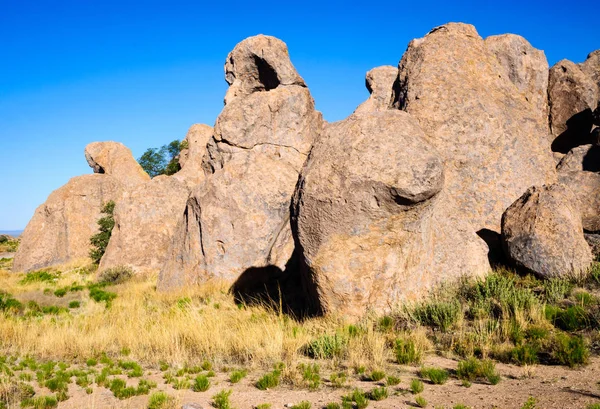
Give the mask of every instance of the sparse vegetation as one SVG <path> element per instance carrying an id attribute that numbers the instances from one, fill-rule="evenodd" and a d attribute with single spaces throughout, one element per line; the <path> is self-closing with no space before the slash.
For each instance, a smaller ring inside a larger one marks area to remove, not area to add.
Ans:
<path id="1" fill-rule="evenodd" d="M 423 367 L 420 371 L 420 376 L 430 381 L 434 384 L 438 384 L 439 385 L 444 384 L 448 380 L 449 374 L 447 370 L 439 368 L 432 368 L 434 367 L 427 368 Z"/>
<path id="2" fill-rule="evenodd" d="M 384 400 L 388 398 L 388 392 L 387 388 L 382 386 L 374 389 L 370 392 L 369 397 L 371 400 L 378 401 Z"/>
<path id="3" fill-rule="evenodd" d="M 90 242 L 93 248 L 90 251 L 90 257 L 95 264 L 99 264 L 107 248 L 115 223 L 113 214 L 115 205 L 115 201 L 110 201 L 105 203 L 101 211 L 101 213 L 105 215 L 98 220 L 99 232 L 90 238 Z"/>
<path id="4" fill-rule="evenodd" d="M 421 396 L 417 396 L 415 399 L 415 401 L 418 407 L 424 408 L 427 407 L 428 402 Z"/>
<path id="5" fill-rule="evenodd" d="M 240 382 L 242 379 L 246 377 L 248 372 L 245 370 L 234 370 L 236 371 L 232 371 L 229 378 L 230 382 L 235 384 L 236 383 Z"/>
<path id="6" fill-rule="evenodd" d="M 218 393 L 212 397 L 213 400 L 212 405 L 217 409 L 233 409 L 230 402 L 230 395 L 232 394 L 232 390 L 223 390 Z"/>
<path id="7" fill-rule="evenodd" d="M 148 405 L 148 409 L 169 409 L 174 406 L 174 398 L 169 396 L 166 392 L 156 392 L 150 395 Z"/>
<path id="8" fill-rule="evenodd" d="M 206 375 L 200 375 L 196 377 L 192 386 L 192 390 L 196 392 L 203 392 L 207 391 L 210 387 L 211 383 L 209 379 Z"/>
<path id="9" fill-rule="evenodd" d="M 414 394 L 418 394 L 422 392 L 423 392 L 424 388 L 423 382 L 417 379 L 412 379 L 410 385 L 410 391 Z"/>
<path id="10" fill-rule="evenodd" d="M 133 270 L 126 266 L 118 266 L 111 268 L 107 269 L 101 272 L 98 278 L 98 284 L 103 285 L 114 285 L 123 283 L 127 281 L 133 277 Z"/>

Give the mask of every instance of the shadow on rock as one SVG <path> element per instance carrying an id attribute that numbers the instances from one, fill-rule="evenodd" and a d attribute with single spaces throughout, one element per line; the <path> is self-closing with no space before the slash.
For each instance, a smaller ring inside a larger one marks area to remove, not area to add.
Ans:
<path id="1" fill-rule="evenodd" d="M 286 265 L 285 270 L 273 265 L 261 267 L 252 267 L 245 270 L 232 286 L 230 291 L 234 296 L 236 303 L 243 303 L 249 305 L 261 305 L 292 316 L 298 319 L 303 319 L 321 315 L 321 309 L 314 295 L 316 292 L 304 277 L 302 273 L 303 265 L 298 255 L 294 253 Z"/>
<path id="2" fill-rule="evenodd" d="M 591 133 L 593 125 L 593 117 L 591 109 L 587 109 L 572 116 L 566 123 L 567 129 L 553 140 L 551 147 L 552 151 L 566 154 L 575 147 L 587 144 L 593 143 L 593 138 Z"/>

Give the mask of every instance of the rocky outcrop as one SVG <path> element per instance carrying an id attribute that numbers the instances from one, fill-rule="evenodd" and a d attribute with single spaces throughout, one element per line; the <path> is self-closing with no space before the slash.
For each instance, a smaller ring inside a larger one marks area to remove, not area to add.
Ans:
<path id="1" fill-rule="evenodd" d="M 133 186 L 146 182 L 151 178 L 142 168 L 133 157 L 130 150 L 122 144 L 117 142 L 95 142 L 86 146 L 85 151 L 85 156 L 88 163 L 95 173 L 111 175 L 124 185 Z"/>
<path id="2" fill-rule="evenodd" d="M 234 281 L 249 268 L 273 265 L 283 269 L 294 249 L 289 224 L 289 205 L 299 173 L 313 142 L 322 130 L 322 116 L 316 111 L 309 91 L 291 63 L 284 43 L 272 37 L 256 36 L 243 41 L 230 53 L 225 66 L 226 78 L 230 86 L 225 99 L 226 105 L 216 121 L 213 137 L 208 144 L 204 168 L 210 176 L 191 193 L 184 216 L 177 229 L 168 258 L 160 274 L 159 288 L 169 288 L 187 282 L 203 281 L 214 277 Z"/>
<path id="3" fill-rule="evenodd" d="M 512 34 L 492 36 L 485 39 L 486 46 L 494 53 L 509 80 L 516 86 L 519 92 L 533 105 L 535 113 L 539 116 L 538 120 L 543 123 L 547 123 L 548 113 L 548 83 L 549 67 L 544 52 L 533 47 L 527 40 L 520 36 Z"/>
<path id="4" fill-rule="evenodd" d="M 13 271 L 29 271 L 67 263 L 80 259 L 87 259 L 90 251 L 90 239 L 98 230 L 97 220 L 101 217 L 101 210 L 104 204 L 112 199 L 117 202 L 122 190 L 122 185 L 115 177 L 104 174 L 95 174 L 72 178 L 68 183 L 50 194 L 46 202 L 37 208 L 21 237 L 21 243 L 14 259 Z"/>
<path id="5" fill-rule="evenodd" d="M 360 105 L 355 112 L 361 113 L 360 112 L 384 110 L 389 109 L 392 99 L 393 86 L 398 76 L 398 71 L 396 67 L 388 66 L 382 66 L 371 69 L 366 75 L 366 86 L 370 94 L 369 99 Z"/>
<path id="6" fill-rule="evenodd" d="M 398 83 L 394 95 L 394 106 L 406 111 L 416 118 L 427 137 L 427 141 L 437 149 L 446 165 L 446 179 L 445 186 L 451 206 L 477 231 L 486 229 L 499 232 L 502 212 L 530 186 L 553 182 L 555 178 L 554 162 L 547 141 L 547 126 L 525 94 L 519 91 L 496 56 L 472 26 L 452 23 L 436 28 L 423 38 L 412 41 L 400 62 Z"/>
<path id="7" fill-rule="evenodd" d="M 591 143 L 592 117 L 592 111 L 598 103 L 598 84 L 577 65 L 570 61 L 562 60 L 557 63 L 550 69 L 548 89 L 550 112 L 549 118 L 551 131 L 554 138 L 551 150 L 562 153 L 566 153 L 575 146 Z"/>
<path id="8" fill-rule="evenodd" d="M 185 148 L 181 150 L 179 157 L 179 163 L 182 169 L 173 175 L 174 178 L 183 182 L 191 189 L 205 179 L 205 173 L 203 169 L 203 161 L 207 152 L 206 148 L 207 144 L 213 135 L 213 128 L 207 125 L 201 124 L 195 124 L 190 127 L 186 136 L 183 142 Z"/>
<path id="9" fill-rule="evenodd" d="M 473 232 L 463 234 L 456 229 L 462 227 L 439 221 L 447 219 L 440 194 L 444 183 L 444 168 L 439 154 L 425 139 L 425 135 L 416 121 L 404 112 L 390 109 L 370 112 L 361 110 L 341 122 L 328 125 L 324 135 L 315 145 L 303 170 L 296 189 L 292 209 L 292 224 L 297 245 L 307 269 L 306 278 L 311 281 L 322 311 L 359 315 L 368 308 L 379 311 L 388 310 L 403 300 L 413 299 L 423 294 L 440 280 L 456 278 L 464 274 L 482 274 L 489 269 L 485 247 Z"/>
<path id="10" fill-rule="evenodd" d="M 597 86 L 600 92 L 600 50 L 597 50 L 590 53 L 587 57 L 585 61 L 579 65 L 581 69 Z M 600 95 L 597 96 L 600 98 Z"/>
<path id="11" fill-rule="evenodd" d="M 550 186 L 536 187 L 531 188 L 505 211 L 502 218 L 502 240 L 506 253 L 512 262 L 518 267 L 545 278 L 571 277 L 578 276 L 586 272 L 593 260 L 591 250 L 584 237 L 580 213 L 573 192 L 567 187 L 561 184 L 555 184 Z"/>
<path id="12" fill-rule="evenodd" d="M 161 175 L 146 183 L 125 191 L 122 196 L 116 203 L 114 211 L 115 226 L 113 229 L 110 241 L 105 253 L 100 262 L 99 271 L 118 266 L 126 266 L 131 268 L 137 273 L 157 271 L 161 268 L 165 260 L 178 220 L 184 209 L 189 191 L 184 183 L 173 177 Z"/>

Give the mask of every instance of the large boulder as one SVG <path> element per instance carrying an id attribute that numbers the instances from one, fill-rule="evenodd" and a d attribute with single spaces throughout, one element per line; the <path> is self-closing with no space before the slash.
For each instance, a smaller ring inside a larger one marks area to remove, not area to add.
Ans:
<path id="1" fill-rule="evenodd" d="M 182 169 L 172 176 L 185 183 L 190 189 L 203 181 L 205 177 L 205 173 L 203 169 L 203 161 L 206 154 L 206 147 L 213 134 L 213 128 L 207 125 L 201 124 L 195 124 L 190 127 L 186 136 L 183 142 L 185 148 L 181 150 L 179 157 L 179 163 Z"/>
<path id="2" fill-rule="evenodd" d="M 297 185 L 292 206 L 292 225 L 295 239 L 305 267 L 304 276 L 311 283 L 321 311 L 360 315 L 367 309 L 379 311 L 389 310 L 404 300 L 418 299 L 440 281 L 454 279 L 466 274 L 484 274 L 489 268 L 486 248 L 473 231 L 457 223 L 450 223 L 443 203 L 448 199 L 440 194 L 444 184 L 444 169 L 439 153 L 426 141 L 426 137 L 416 121 L 403 111 L 383 110 L 358 111 L 345 120 L 328 125 L 323 136 L 315 144 Z"/>
<path id="3" fill-rule="evenodd" d="M 118 266 L 126 266 L 131 268 L 137 273 L 158 271 L 163 265 L 178 221 L 184 211 L 189 191 L 184 183 L 173 177 L 161 175 L 154 178 L 146 183 L 124 191 L 123 195 L 116 203 L 114 214 L 115 223 L 109 244 L 99 266 L 99 271 Z"/>
<path id="4" fill-rule="evenodd" d="M 322 117 L 314 108 L 314 103 L 309 91 L 291 63 L 285 44 L 278 39 L 261 35 L 243 40 L 229 55 L 225 66 L 226 78 L 230 86 L 225 99 L 226 104 L 215 125 L 214 136 L 209 141 L 203 167 L 211 175 L 190 194 L 183 217 L 180 221 L 168 256 L 159 278 L 159 288 L 171 288 L 189 282 L 203 281 L 212 277 L 234 281 L 251 268 L 274 266 L 283 269 L 293 253 L 293 243 L 289 223 L 289 206 L 299 172 L 309 152 L 312 143 L 322 130 Z"/>
<path id="5" fill-rule="evenodd" d="M 133 186 L 149 181 L 150 177 L 133 157 L 131 151 L 123 144 L 116 142 L 95 142 L 87 145 L 85 149 L 85 156 L 88 163 L 95 173 L 111 175 L 127 186 Z"/>
<path id="6" fill-rule="evenodd" d="M 591 250 L 584 237 L 580 211 L 574 194 L 567 186 L 560 184 L 530 188 L 504 212 L 502 219 L 502 241 L 507 255 L 515 266 L 545 278 L 575 277 L 585 273 L 593 261 Z"/>
<path id="7" fill-rule="evenodd" d="M 357 108 L 355 112 L 374 111 L 388 109 L 392 102 L 393 87 L 398 75 L 398 71 L 397 67 L 389 66 L 382 66 L 371 69 L 366 75 L 366 86 L 370 94 L 369 98 Z"/>
<path id="8" fill-rule="evenodd" d="M 497 57 L 478 34 L 473 26 L 452 23 L 434 29 L 423 38 L 412 41 L 399 64 L 399 79 L 394 94 L 394 106 L 409 113 L 416 119 L 427 136 L 426 140 L 438 150 L 446 166 L 445 190 L 448 194 L 449 206 L 477 231 L 499 232 L 502 212 L 530 186 L 553 182 L 556 177 L 552 155 L 548 146 L 547 125 L 525 92 L 520 92 Z"/>
<path id="9" fill-rule="evenodd" d="M 485 41 L 486 46 L 492 51 L 504 69 L 506 75 L 524 97 L 532 104 L 542 123 L 547 123 L 548 117 L 548 84 L 549 66 L 544 52 L 535 48 L 523 37 L 513 34 L 500 35 L 487 37 Z"/>
<path id="10" fill-rule="evenodd" d="M 567 60 L 561 60 L 550 69 L 548 89 L 550 112 L 549 118 L 551 131 L 554 138 L 552 149 L 557 152 L 566 153 L 575 146 L 591 143 L 591 134 L 593 119 L 592 111 L 598 104 L 598 84 L 576 64 Z"/>
<path id="11" fill-rule="evenodd" d="M 21 236 L 21 243 L 19 249 L 14 258 L 14 271 L 29 271 L 67 263 L 81 259 L 88 259 L 90 248 L 90 239 L 98 230 L 97 220 L 102 217 L 101 210 L 106 202 L 118 200 L 122 190 L 122 185 L 115 177 L 104 174 L 92 174 L 73 178 L 65 185 L 50 194 L 46 202 L 37 208 L 34 215 Z"/>
<path id="12" fill-rule="evenodd" d="M 597 50 L 590 53 L 587 57 L 585 61 L 579 65 L 582 71 L 590 77 L 596 84 L 600 91 L 600 50 Z M 597 96 L 600 98 L 600 95 Z"/>
<path id="13" fill-rule="evenodd" d="M 600 232 L 600 146 L 588 145 L 583 145 L 573 149 L 566 155 L 562 159 L 557 167 L 559 179 L 559 182 L 566 186 L 573 192 L 579 206 L 584 230 L 591 232 Z"/>

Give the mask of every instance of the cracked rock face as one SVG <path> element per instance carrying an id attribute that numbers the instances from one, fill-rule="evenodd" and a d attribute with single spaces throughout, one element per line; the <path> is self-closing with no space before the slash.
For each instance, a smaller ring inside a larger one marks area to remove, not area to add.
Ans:
<path id="1" fill-rule="evenodd" d="M 302 172 L 294 196 L 292 211 L 292 226 L 297 245 L 306 268 L 305 275 L 311 282 L 323 313 L 333 312 L 359 316 L 368 308 L 380 312 L 392 309 L 400 302 L 421 296 L 442 279 L 456 278 L 463 274 L 482 274 L 488 269 L 487 250 L 474 232 L 465 234 L 463 226 L 447 222 L 448 216 L 439 204 L 444 181 L 444 168 L 439 154 L 425 139 L 425 135 L 416 121 L 405 112 L 384 109 L 377 111 L 359 110 L 345 120 L 328 125 L 322 138 L 317 141 Z"/>
<path id="2" fill-rule="evenodd" d="M 575 277 L 586 272 L 593 260 L 591 250 L 584 236 L 580 213 L 575 195 L 567 186 L 559 183 L 548 186 L 531 187 L 504 212 L 502 219 L 502 240 L 507 256 L 518 267 L 545 278 Z"/>
<path id="3" fill-rule="evenodd" d="M 277 266 L 283 270 L 293 251 L 293 243 L 289 222 L 289 205 L 299 173 L 313 142 L 320 134 L 323 124 L 321 115 L 316 111 L 309 91 L 291 63 L 284 43 L 272 37 L 257 36 L 241 41 L 230 54 L 225 65 L 226 78 L 230 86 L 225 99 L 226 105 L 216 121 L 213 138 L 209 141 L 203 166 L 208 175 L 205 181 L 195 188 L 188 199 L 184 216 L 180 221 L 168 256 L 159 278 L 159 288 L 171 288 L 190 282 L 204 281 L 211 278 L 220 278 L 233 281 L 251 267 Z"/>
<path id="4" fill-rule="evenodd" d="M 134 186 L 149 181 L 150 177 L 142 168 L 133 157 L 130 150 L 123 144 L 116 142 L 94 142 L 86 146 L 85 151 L 85 157 L 90 167 L 97 173 L 111 175 L 125 185 L 130 186 Z"/>
<path id="5" fill-rule="evenodd" d="M 90 249 L 90 239 L 98 230 L 97 220 L 101 217 L 101 210 L 104 204 L 111 200 L 117 201 L 122 192 L 123 185 L 113 176 L 106 174 L 93 174 L 73 178 L 65 185 L 50 194 L 46 202 L 37 208 L 21 237 L 21 243 L 19 249 L 14 258 L 13 271 L 29 271 L 88 258 Z"/>
<path id="6" fill-rule="evenodd" d="M 451 23 L 434 29 L 423 38 L 412 41 L 399 64 L 399 76 L 394 98 L 394 106 L 408 112 L 416 119 L 427 136 L 426 140 L 438 150 L 446 166 L 445 186 L 451 206 L 477 231 L 486 229 L 499 233 L 502 212 L 530 186 L 553 182 L 556 178 L 555 163 L 548 145 L 546 122 L 541 120 L 538 110 L 527 99 L 526 94 L 519 91 L 506 69 L 471 25 Z"/>

